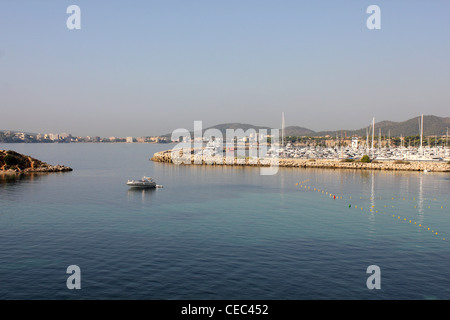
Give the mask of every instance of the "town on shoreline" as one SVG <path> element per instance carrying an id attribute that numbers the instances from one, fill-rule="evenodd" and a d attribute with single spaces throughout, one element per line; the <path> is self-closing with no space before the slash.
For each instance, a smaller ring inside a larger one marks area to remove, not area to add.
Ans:
<path id="1" fill-rule="evenodd" d="M 177 143 L 181 142 L 180 138 L 172 139 L 167 135 L 157 136 L 129 137 L 116 137 L 112 136 L 108 137 L 92 136 L 76 136 L 66 133 L 55 134 L 51 133 L 45 134 L 36 134 L 12 131 L 0 131 L 0 143 L 96 143 Z M 367 136 L 335 137 L 328 134 L 321 136 L 285 136 L 284 141 L 285 143 L 295 147 L 338 147 L 342 146 L 347 147 L 353 145 L 356 137 L 359 141 L 359 145 L 365 145 Z M 375 137 L 376 144 L 383 147 L 387 146 L 398 147 L 402 146 L 415 147 L 420 144 L 420 135 L 397 137 Z M 447 145 L 448 136 L 444 135 L 432 135 L 423 140 L 423 146 L 440 146 Z M 237 142 L 245 144 L 253 138 L 248 136 L 247 140 L 243 139 Z M 271 144 L 270 135 L 267 135 L 267 144 Z M 207 143 L 209 140 L 202 139 L 200 143 Z"/>
<path id="2" fill-rule="evenodd" d="M 165 136 L 161 136 L 131 137 L 116 137 L 112 136 L 108 137 L 92 136 L 74 136 L 68 133 L 64 133 L 54 134 L 55 133 L 38 134 L 28 133 L 8 130 L 6 131 L 0 131 L 0 143 L 87 143 L 85 142 L 94 143 L 167 143 L 172 142 Z"/>

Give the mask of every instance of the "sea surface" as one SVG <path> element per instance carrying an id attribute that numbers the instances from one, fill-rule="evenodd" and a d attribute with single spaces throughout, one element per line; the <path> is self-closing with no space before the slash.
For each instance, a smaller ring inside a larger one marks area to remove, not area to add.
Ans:
<path id="1" fill-rule="evenodd" d="M 0 149 L 14 150 L 53 164 L 63 164 L 73 168 L 74 172 L 30 175 L 17 178 L 0 178 L 0 299 L 143 299 L 147 300 L 216 299 L 255 299 L 284 300 L 327 299 L 450 299 L 450 209 L 449 196 L 450 174 L 434 173 L 280 168 L 276 175 L 262 177 L 258 168 L 207 166 L 179 166 L 149 161 L 153 153 L 173 147 L 166 144 L 1 144 Z M 124 184 L 129 178 L 140 178 L 144 175 L 154 177 L 162 189 L 133 191 Z M 81 290 L 68 290 L 66 283 L 70 275 L 66 271 L 71 264 L 80 267 Z M 366 269 L 374 264 L 380 268 L 380 289 L 368 289 L 366 282 L 371 275 Z"/>

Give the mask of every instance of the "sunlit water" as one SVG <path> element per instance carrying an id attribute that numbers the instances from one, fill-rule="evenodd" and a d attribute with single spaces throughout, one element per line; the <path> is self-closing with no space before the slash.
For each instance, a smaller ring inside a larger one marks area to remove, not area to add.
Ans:
<path id="1" fill-rule="evenodd" d="M 0 299 L 384 299 L 450 299 L 450 226 L 449 193 L 450 175 L 442 173 L 396 172 L 281 168 L 275 176 L 261 176 L 258 168 L 191 166 L 178 166 L 148 161 L 154 152 L 170 148 L 171 145 L 132 144 L 2 144 L 0 149 L 12 149 L 53 164 L 63 164 L 73 167 L 74 172 L 35 175 L 18 179 L 0 179 Z M 153 176 L 165 188 L 134 192 L 125 185 L 126 179 L 144 176 Z M 68 265 L 78 265 L 81 270 L 81 290 L 69 290 L 66 285 Z M 381 289 L 368 290 L 366 268 L 375 264 L 381 269 Z"/>

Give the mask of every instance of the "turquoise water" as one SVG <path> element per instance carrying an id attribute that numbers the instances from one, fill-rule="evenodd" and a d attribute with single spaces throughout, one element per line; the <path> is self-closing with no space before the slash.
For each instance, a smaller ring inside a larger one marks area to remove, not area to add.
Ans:
<path id="1" fill-rule="evenodd" d="M 74 172 L 30 176 L 17 179 L 0 179 L 0 299 L 383 299 L 450 299 L 449 265 L 450 259 L 449 174 L 281 168 L 275 176 L 261 176 L 257 168 L 189 166 L 176 166 L 148 161 L 155 151 L 167 149 L 171 145 L 133 144 L 3 144 L 0 149 L 12 149 L 53 164 L 64 164 L 74 168 Z M 165 188 L 134 192 L 124 184 L 128 178 L 139 178 L 145 175 L 154 177 Z M 81 270 L 81 290 L 68 290 L 66 268 L 70 265 L 78 265 Z M 377 264 L 381 270 L 381 290 L 368 290 L 366 268 Z"/>

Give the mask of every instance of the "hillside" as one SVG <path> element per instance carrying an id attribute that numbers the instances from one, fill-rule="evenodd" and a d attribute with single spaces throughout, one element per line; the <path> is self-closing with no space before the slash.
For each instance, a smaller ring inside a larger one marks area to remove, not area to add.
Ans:
<path id="1" fill-rule="evenodd" d="M 317 134 L 314 131 L 303 127 L 295 126 L 289 126 L 285 128 L 285 135 L 288 136 L 311 136 Z"/>
<path id="2" fill-rule="evenodd" d="M 402 122 L 385 121 L 375 122 L 375 135 L 378 135 L 380 128 L 381 130 L 381 134 L 386 136 L 390 133 L 391 137 L 410 136 L 414 136 L 419 134 L 419 121 L 420 117 L 416 117 Z M 322 131 L 318 132 L 304 127 L 296 126 L 289 126 L 285 128 L 285 135 L 288 136 L 312 136 L 311 137 L 328 135 L 333 136 L 346 134 L 348 137 L 353 135 L 364 136 L 366 135 L 366 130 L 369 126 L 355 130 L 350 130 L 346 129 L 331 131 Z M 445 135 L 447 131 L 447 128 L 450 128 L 450 117 L 439 117 L 431 115 L 424 116 L 424 136 L 439 135 Z M 203 129 L 203 133 L 209 129 L 216 129 L 220 131 L 225 138 L 226 129 L 242 129 L 245 131 L 252 128 L 258 131 L 261 129 L 266 129 L 270 134 L 270 127 L 264 126 L 257 126 L 249 124 L 235 123 L 225 123 Z M 166 134 L 165 136 L 170 138 L 172 134 Z"/>
<path id="3" fill-rule="evenodd" d="M 380 128 L 381 130 L 381 134 L 386 136 L 390 133 L 391 137 L 410 136 L 415 136 L 419 134 L 419 124 L 420 116 L 401 122 L 385 121 L 375 122 L 375 135 L 378 135 Z M 431 115 L 424 116 L 424 136 L 439 135 L 445 135 L 447 131 L 447 128 L 450 128 L 450 117 L 439 117 Z M 369 126 L 356 130 L 351 130 L 325 131 L 317 132 L 313 135 L 318 136 L 328 135 L 335 136 L 336 134 L 341 135 L 343 131 L 349 136 L 353 135 L 364 136 L 366 135 L 366 130 Z"/>

